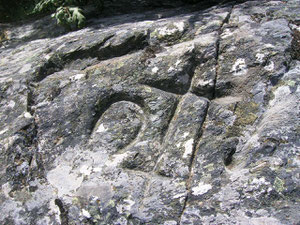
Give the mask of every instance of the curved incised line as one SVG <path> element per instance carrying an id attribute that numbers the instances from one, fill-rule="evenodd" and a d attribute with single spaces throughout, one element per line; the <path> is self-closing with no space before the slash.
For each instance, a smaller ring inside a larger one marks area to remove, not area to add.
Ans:
<path id="1" fill-rule="evenodd" d="M 119 93 L 114 93 L 110 95 L 106 96 L 102 99 L 97 102 L 95 108 L 96 106 L 95 111 L 96 113 L 92 122 L 91 127 L 92 128 L 91 131 L 90 135 L 92 135 L 94 133 L 95 129 L 97 123 L 105 112 L 110 108 L 112 104 L 123 101 L 127 101 L 135 104 L 141 108 L 144 113 L 145 113 L 144 108 L 144 102 L 143 98 L 137 95 L 129 95 L 129 93 L 125 92 L 117 92 Z"/>

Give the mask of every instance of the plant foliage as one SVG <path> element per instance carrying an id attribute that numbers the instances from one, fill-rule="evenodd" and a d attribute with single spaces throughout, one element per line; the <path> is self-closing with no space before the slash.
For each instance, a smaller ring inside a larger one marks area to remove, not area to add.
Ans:
<path id="1" fill-rule="evenodd" d="M 58 8 L 57 8 L 55 13 L 52 14 L 52 17 L 56 18 L 58 24 L 64 26 L 69 29 L 74 29 L 75 27 L 82 28 L 85 24 L 86 19 L 81 9 L 77 7 L 66 7 L 62 6 Z"/>
<path id="2" fill-rule="evenodd" d="M 86 19 L 83 12 L 81 8 L 77 7 L 80 6 L 87 5 L 88 1 L 86 0 L 40 0 L 36 5 L 33 11 L 34 14 L 45 12 L 53 12 L 52 17 L 56 19 L 57 23 L 58 24 L 63 26 L 69 29 L 81 28 L 85 25 Z M 102 1 L 103 0 L 98 0 L 94 2 Z"/>
<path id="3" fill-rule="evenodd" d="M 102 11 L 104 4 L 104 0 L 0 0 L 0 22 L 13 21 L 21 20 L 26 18 L 30 16 L 43 14 L 52 13 L 52 17 L 56 19 L 57 24 L 61 25 L 69 29 L 82 28 L 86 22 L 86 18 L 81 7 L 91 3 L 99 12 Z M 197 3 L 203 0 L 180 0 L 187 3 Z M 210 0 L 214 2 L 218 0 Z M 130 0 L 127 1 L 130 2 Z"/>
<path id="4" fill-rule="evenodd" d="M 53 13 L 51 17 L 56 18 L 57 24 L 61 25 L 69 29 L 82 28 L 85 24 L 86 18 L 81 7 L 92 3 L 99 12 L 103 9 L 103 5 L 104 0 L 8 0 L 0 0 L 0 21 L 13 21 L 23 19 L 29 16 L 42 14 Z"/>

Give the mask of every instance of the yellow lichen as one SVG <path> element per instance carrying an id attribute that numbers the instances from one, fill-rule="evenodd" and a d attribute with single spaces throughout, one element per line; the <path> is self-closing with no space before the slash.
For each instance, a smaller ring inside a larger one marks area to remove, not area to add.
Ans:
<path id="1" fill-rule="evenodd" d="M 274 186 L 276 191 L 281 192 L 285 189 L 284 185 L 284 181 L 277 177 L 276 177 L 274 182 Z"/>
<path id="2" fill-rule="evenodd" d="M 1 43 L 8 40 L 8 38 L 9 40 L 8 35 L 6 30 L 2 30 L 1 32 L 0 30 L 0 46 L 1 44 Z"/>
<path id="3" fill-rule="evenodd" d="M 245 126 L 250 125 L 251 125 L 255 122 L 258 117 L 256 114 L 258 110 L 258 104 L 254 102 L 243 102 L 238 104 L 237 104 L 234 111 L 236 118 L 232 127 L 229 127 L 227 130 L 227 135 L 228 137 L 232 137 L 241 135 L 241 132 Z"/>

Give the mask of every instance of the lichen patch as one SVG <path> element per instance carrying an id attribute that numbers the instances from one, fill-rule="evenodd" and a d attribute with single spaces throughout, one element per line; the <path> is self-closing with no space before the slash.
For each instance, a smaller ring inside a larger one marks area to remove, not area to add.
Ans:
<path id="1" fill-rule="evenodd" d="M 248 70 L 247 67 L 245 60 L 246 59 L 239 58 L 241 59 L 237 59 L 235 63 L 234 63 L 232 67 L 231 72 L 233 72 L 233 75 L 236 76 L 241 76 L 246 74 Z"/>
<path id="2" fill-rule="evenodd" d="M 193 145 L 194 139 L 191 139 L 187 141 L 184 146 L 185 147 L 185 151 L 183 157 L 183 158 L 187 158 L 188 156 L 192 154 L 193 149 Z"/>
<path id="3" fill-rule="evenodd" d="M 210 184 L 206 184 L 202 182 L 200 182 L 197 187 L 192 188 L 192 194 L 195 195 L 202 195 L 206 193 L 211 189 L 212 189 L 212 186 Z"/>

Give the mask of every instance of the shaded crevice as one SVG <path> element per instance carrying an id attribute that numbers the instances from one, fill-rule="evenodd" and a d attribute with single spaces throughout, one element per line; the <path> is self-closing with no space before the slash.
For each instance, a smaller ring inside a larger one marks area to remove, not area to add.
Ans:
<path id="1" fill-rule="evenodd" d="M 300 33 L 299 29 L 296 29 L 296 26 L 300 26 L 300 20 L 295 20 L 293 21 L 289 21 L 289 27 L 292 33 L 291 51 L 291 55 L 292 59 L 296 60 L 300 60 Z M 291 26 L 294 25 L 295 27 Z"/>
<path id="2" fill-rule="evenodd" d="M 230 166 L 233 160 L 233 155 L 235 154 L 237 146 L 239 142 L 239 139 L 237 138 L 229 138 L 229 139 L 225 141 L 224 145 L 222 146 L 223 154 L 223 160 L 224 164 L 226 167 Z"/>
<path id="3" fill-rule="evenodd" d="M 21 128 L 21 129 L 14 133 L 16 138 L 10 148 L 8 148 L 4 155 L 3 153 L 1 153 L 1 159 L 7 163 L 6 172 L 4 176 L 0 178 L 11 184 L 11 192 L 16 191 L 28 186 L 30 180 L 32 180 L 32 172 L 30 166 L 32 163 L 33 158 L 35 154 L 34 149 L 34 143 L 36 132 L 34 125 L 31 123 Z M 2 154 L 3 154 L 4 159 L 2 158 Z M 22 168 L 22 165 L 26 166 Z"/>
<path id="4" fill-rule="evenodd" d="M 36 179 L 34 177 L 38 176 L 40 178 L 44 177 L 44 168 L 42 156 L 38 151 L 38 126 L 37 119 L 35 113 L 34 107 L 36 103 L 34 99 L 34 92 L 36 87 L 31 83 L 30 83 L 26 86 L 28 86 L 29 90 L 27 97 L 27 110 L 33 117 L 33 119 L 31 125 L 33 128 L 33 134 L 30 146 L 31 151 L 35 151 L 33 152 L 33 156 L 31 159 L 29 164 L 30 168 L 28 176 L 28 182 L 32 177 L 32 179 Z"/>
<path id="5" fill-rule="evenodd" d="M 154 174 L 165 152 L 163 149 L 161 148 L 163 148 L 165 144 L 164 140 L 168 137 L 168 133 L 170 126 L 171 123 L 176 115 L 177 110 L 178 112 L 178 107 L 180 100 L 179 102 L 178 98 L 174 105 L 172 109 L 171 114 L 168 121 L 167 126 L 164 130 L 163 135 L 162 133 L 161 146 L 160 150 L 161 149 L 162 149 L 159 153 L 158 155 L 159 155 L 155 164 L 152 171 Z M 166 176 L 161 175 L 163 174 L 158 173 L 156 174 L 160 175 L 164 177 L 168 177 Z"/>
<path id="6" fill-rule="evenodd" d="M 59 71 L 63 70 L 63 65 L 64 67 L 62 60 L 59 56 L 58 54 L 55 54 L 46 62 L 40 67 L 37 73 L 37 76 L 32 80 L 35 82 L 39 82 L 46 78 L 47 76 Z"/>
<path id="7" fill-rule="evenodd" d="M 194 74 L 197 67 L 199 63 L 198 63 L 196 58 L 197 52 L 196 54 L 195 48 L 192 52 L 188 52 L 184 57 L 190 57 L 186 60 L 188 65 L 184 65 L 182 69 L 179 73 L 174 76 L 174 80 L 167 79 L 169 78 L 154 81 L 152 80 L 147 80 L 140 83 L 144 85 L 145 85 L 170 93 L 177 95 L 183 95 L 189 92 L 191 88 L 191 85 Z M 175 81 L 180 79 L 182 75 L 184 75 L 187 74 L 188 76 L 188 81 L 185 83 L 179 83 Z"/>
<path id="8" fill-rule="evenodd" d="M 218 96 L 215 95 L 217 94 L 216 87 L 219 74 L 218 72 L 219 66 L 219 59 L 221 51 L 220 48 L 221 36 L 223 31 L 224 25 L 228 23 L 230 19 L 233 9 L 235 5 L 233 5 L 230 9 L 226 17 L 223 21 L 218 31 L 218 37 L 216 43 L 216 54 L 215 61 L 216 59 L 215 72 L 215 76 L 213 88 L 213 94 L 212 99 L 214 99 Z"/>
<path id="9" fill-rule="evenodd" d="M 31 147 L 33 144 L 34 146 L 37 150 L 38 140 L 37 142 L 38 134 L 38 125 L 36 121 L 34 106 L 36 105 L 34 98 L 34 94 L 35 88 L 30 82 L 27 86 L 29 90 L 27 96 L 27 112 L 29 112 L 32 117 L 33 115 L 32 125 L 34 128 L 34 133 L 33 138 L 31 143 Z"/>
<path id="10" fill-rule="evenodd" d="M 59 199 L 55 199 L 55 205 L 57 205 L 59 209 L 60 213 L 61 225 L 67 225 L 69 224 L 68 217 L 68 211 L 61 200 Z"/>
<path id="11" fill-rule="evenodd" d="M 151 184 L 151 179 L 152 181 L 153 176 L 157 175 L 165 178 L 169 178 L 158 173 L 155 173 L 156 170 L 162 157 L 163 157 L 164 151 L 160 151 L 158 155 L 159 155 L 151 172 L 149 175 L 149 176 L 145 185 L 145 189 L 144 192 L 143 197 L 141 200 L 141 208 L 144 208 L 143 202 L 149 192 Z M 161 142 L 162 142 L 160 150 L 161 150 L 164 144 L 163 141 L 167 136 L 171 121 L 173 120 L 176 114 L 176 112 L 178 108 L 179 101 L 178 99 L 175 103 L 169 119 L 168 124 L 163 135 L 162 134 L 162 138 Z"/>
<path id="12" fill-rule="evenodd" d="M 78 47 L 77 49 L 70 53 L 63 55 L 63 53 L 58 53 L 60 52 L 54 53 L 54 54 L 51 58 L 40 67 L 37 75 L 34 80 L 35 82 L 39 82 L 46 78 L 47 76 L 60 71 L 64 69 L 65 65 L 69 63 L 78 59 L 82 59 L 90 57 L 95 57 L 95 52 L 101 47 L 110 39 L 115 35 L 111 35 L 107 37 L 102 41 L 96 45 L 88 49 L 79 49 L 82 47 Z"/>
<path id="13" fill-rule="evenodd" d="M 118 45 L 112 46 L 109 43 L 106 47 L 105 44 L 107 41 L 102 45 L 100 47 L 104 46 L 103 48 L 99 49 L 99 47 L 95 49 L 95 54 L 94 56 L 99 60 L 107 60 L 115 57 L 119 57 L 133 52 L 138 51 L 145 48 L 145 47 L 149 45 L 148 39 L 147 38 L 147 34 L 146 34 L 142 32 L 132 36 L 122 42 Z"/>
<path id="14" fill-rule="evenodd" d="M 172 121 L 176 114 L 177 108 L 178 110 L 179 101 L 180 100 L 176 99 L 176 102 L 175 102 L 171 112 L 170 115 L 169 119 L 167 123 L 167 125 L 163 131 L 162 133 L 162 137 L 161 142 L 163 146 L 163 143 L 162 143 L 165 138 L 167 137 L 169 128 L 170 128 L 171 121 Z"/>
<path id="15" fill-rule="evenodd" d="M 148 45 L 147 35 L 140 33 L 139 34 L 131 36 L 127 39 L 122 42 L 118 45 L 113 46 L 109 43 L 107 44 L 109 40 L 116 36 L 114 35 L 110 35 L 103 40 L 99 43 L 87 49 L 82 49 L 79 47 L 71 53 L 66 54 L 58 52 L 53 55 L 47 62 L 45 62 L 43 66 L 38 69 L 37 75 L 34 79 L 35 82 L 40 82 L 48 76 L 56 72 L 62 71 L 66 66 L 77 60 L 92 58 L 96 59 L 96 62 L 93 62 L 93 64 L 98 63 L 101 61 L 111 59 L 116 57 L 120 57 L 133 52 L 138 51 L 144 48 Z"/>
<path id="16" fill-rule="evenodd" d="M 166 78 L 167 79 L 161 80 L 141 83 L 141 84 L 155 88 L 161 90 L 165 92 L 171 93 L 177 95 L 183 95 L 187 93 L 189 86 L 190 85 L 179 86 L 181 87 L 176 87 L 172 86 L 172 82 L 170 82 L 170 80 Z M 189 82 L 190 84 L 190 81 Z"/>
<path id="17" fill-rule="evenodd" d="M 123 92 L 113 93 L 111 94 L 106 96 L 102 99 L 97 102 L 95 106 L 95 114 L 91 124 L 90 127 L 91 132 L 90 135 L 93 133 L 95 128 L 98 121 L 109 107 L 113 104 L 117 102 L 124 101 L 128 101 L 136 104 L 142 108 L 143 109 L 145 108 L 145 104 L 144 100 L 141 96 L 137 95 L 133 95 L 128 92 L 122 91 Z"/>
<path id="18" fill-rule="evenodd" d="M 3 161 L 7 162 L 6 173 L 1 179 L 5 180 L 10 182 L 12 186 L 12 191 L 19 190 L 25 187 L 28 187 L 30 181 L 34 180 L 38 177 L 43 177 L 43 169 L 42 160 L 36 160 L 41 158 L 37 153 L 37 148 L 38 143 L 37 139 L 38 133 L 38 127 L 34 118 L 32 117 L 26 117 L 24 125 L 17 131 L 12 134 L 16 137 L 11 145 L 6 151 L 1 153 L 1 159 L 3 153 Z M 27 99 L 26 110 L 24 116 L 27 114 L 33 115 L 34 113 L 32 107 L 34 104 L 33 95 L 33 91 L 31 87 L 27 84 L 28 89 L 27 94 Z"/>
<path id="19" fill-rule="evenodd" d="M 100 48 L 106 44 L 107 42 L 108 41 L 114 37 L 115 35 L 114 36 L 113 34 L 106 37 L 99 43 L 87 49 L 81 49 L 81 47 L 80 47 L 76 50 L 64 56 L 63 59 L 66 62 L 74 61 L 78 59 L 84 59 L 90 57 L 99 57 L 98 52 L 99 48 Z"/>

